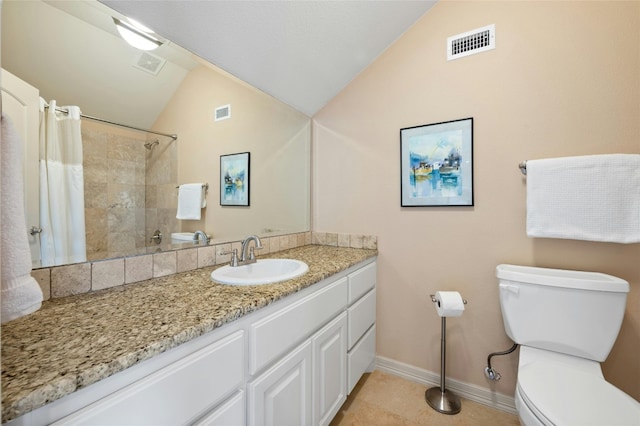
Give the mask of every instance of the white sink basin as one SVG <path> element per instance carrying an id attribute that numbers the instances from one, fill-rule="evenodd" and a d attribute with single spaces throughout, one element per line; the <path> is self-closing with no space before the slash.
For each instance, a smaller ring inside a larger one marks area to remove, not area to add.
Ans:
<path id="1" fill-rule="evenodd" d="M 211 275 L 212 280 L 224 284 L 245 286 L 252 285 L 270 284 L 295 278 L 302 275 L 308 271 L 308 265 L 304 262 L 292 259 L 260 259 L 256 263 L 235 267 L 227 266 L 214 270 Z"/>

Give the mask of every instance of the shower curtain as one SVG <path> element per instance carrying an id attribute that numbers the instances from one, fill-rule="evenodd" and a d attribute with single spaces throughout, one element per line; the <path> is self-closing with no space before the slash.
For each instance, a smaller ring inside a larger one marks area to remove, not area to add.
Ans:
<path id="1" fill-rule="evenodd" d="M 49 108 L 45 109 L 45 102 L 41 97 L 40 106 L 40 191 L 41 255 L 42 267 L 64 263 L 86 262 L 86 244 L 85 227 L 83 161 L 80 114 L 80 109 L 76 106 L 66 106 L 61 109 L 67 110 L 68 114 L 56 110 L 56 100 L 49 102 Z"/>

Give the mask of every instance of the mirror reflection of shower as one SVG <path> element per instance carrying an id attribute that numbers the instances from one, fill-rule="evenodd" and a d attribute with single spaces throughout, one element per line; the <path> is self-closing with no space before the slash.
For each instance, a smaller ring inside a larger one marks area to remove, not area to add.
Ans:
<path id="1" fill-rule="evenodd" d="M 144 144 L 144 146 L 146 149 L 151 151 L 152 150 L 154 146 L 159 145 L 159 140 L 157 139 L 153 140 L 155 141 L 150 141 Z"/>

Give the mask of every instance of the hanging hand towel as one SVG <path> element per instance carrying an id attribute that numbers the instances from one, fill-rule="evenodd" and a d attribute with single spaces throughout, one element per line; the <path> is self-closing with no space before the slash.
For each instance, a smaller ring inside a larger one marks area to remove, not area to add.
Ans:
<path id="1" fill-rule="evenodd" d="M 179 186 L 178 201 L 178 206 L 176 218 L 186 220 L 201 220 L 201 209 L 206 206 L 206 201 L 204 195 L 204 184 L 200 183 L 194 183 L 192 184 L 184 184 Z"/>
<path id="2" fill-rule="evenodd" d="M 640 154 L 607 154 L 586 156 L 557 158 L 527 161 L 527 236 L 532 237 L 555 238 L 594 241 L 624 243 L 640 243 Z"/>
<path id="3" fill-rule="evenodd" d="M 43 294 L 37 282 L 31 275 L 31 257 L 28 240 L 23 201 L 22 143 L 12 124 L 4 113 L 1 118 L 1 173 L 0 250 L 2 254 L 0 323 L 4 323 L 31 313 L 39 309 L 43 299 Z"/>

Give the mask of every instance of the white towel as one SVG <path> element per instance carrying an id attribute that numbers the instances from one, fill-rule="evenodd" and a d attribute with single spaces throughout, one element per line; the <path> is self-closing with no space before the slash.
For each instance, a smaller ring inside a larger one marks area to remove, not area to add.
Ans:
<path id="1" fill-rule="evenodd" d="M 527 236 L 532 237 L 555 238 L 594 241 L 624 243 L 640 243 L 640 154 L 606 154 L 527 161 Z"/>
<path id="2" fill-rule="evenodd" d="M 178 205 L 176 218 L 186 220 L 201 220 L 201 209 L 206 207 L 205 190 L 204 184 L 200 183 L 194 183 L 192 184 L 184 184 L 179 186 L 178 201 Z"/>
<path id="3" fill-rule="evenodd" d="M 0 141 L 1 157 L 1 194 L 0 198 L 1 204 L 0 251 L 2 255 L 1 282 L 0 322 L 4 323 L 36 311 L 41 307 L 43 296 L 41 289 L 37 282 L 31 275 L 31 257 L 28 240 L 24 209 L 22 158 L 22 142 L 8 117 L 3 114 L 1 118 L 1 137 Z"/>

